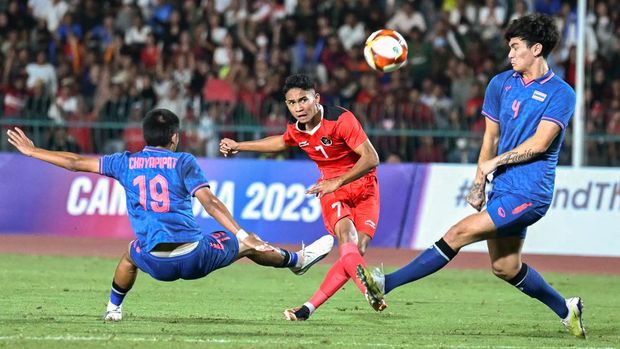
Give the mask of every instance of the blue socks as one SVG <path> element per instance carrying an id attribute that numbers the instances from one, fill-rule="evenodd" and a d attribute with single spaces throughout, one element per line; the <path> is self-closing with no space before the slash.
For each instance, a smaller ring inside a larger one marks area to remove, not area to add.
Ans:
<path id="1" fill-rule="evenodd" d="M 283 248 L 279 248 L 279 250 L 280 254 L 284 257 L 284 261 L 283 262 L 280 266 L 275 266 L 278 268 L 285 268 L 294 267 L 297 265 L 298 259 L 298 254 L 296 253 L 291 253 Z"/>
<path id="2" fill-rule="evenodd" d="M 395 288 L 407 283 L 414 281 L 429 275 L 437 271 L 445 266 L 456 256 L 457 252 L 452 249 L 442 238 L 429 248 L 423 252 L 407 265 L 400 269 L 390 274 L 385 275 L 385 292 L 386 294 Z"/>
<path id="3" fill-rule="evenodd" d="M 551 287 L 535 269 L 523 263 L 521 269 L 514 278 L 507 281 L 529 296 L 537 299 L 546 305 L 558 315 L 562 319 L 566 318 L 568 311 L 564 297 L 559 294 L 556 290 Z"/>
<path id="4" fill-rule="evenodd" d="M 121 305 L 127 293 L 129 292 L 130 288 L 129 289 L 125 289 L 119 286 L 113 281 L 111 290 L 110 295 L 110 303 L 115 304 L 113 305 L 119 306 Z"/>
<path id="5" fill-rule="evenodd" d="M 439 270 L 449 263 L 457 254 L 442 238 L 429 248 L 423 252 L 407 265 L 396 271 L 390 274 L 385 275 L 385 292 L 386 294 L 395 288 L 414 281 L 429 275 Z M 521 269 L 514 278 L 507 281 L 529 296 L 537 299 L 546 305 L 558 315 L 562 319 L 566 318 L 568 311 L 564 297 L 551 287 L 535 269 L 523 263 Z"/>

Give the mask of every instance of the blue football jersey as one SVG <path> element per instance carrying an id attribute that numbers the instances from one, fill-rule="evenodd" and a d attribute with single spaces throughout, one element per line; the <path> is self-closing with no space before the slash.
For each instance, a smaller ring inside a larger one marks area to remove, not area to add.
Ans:
<path id="1" fill-rule="evenodd" d="M 118 180 L 126 191 L 127 210 L 131 225 L 143 249 L 150 252 L 158 243 L 171 242 L 194 242 L 202 239 L 202 234 L 193 214 L 191 198 L 199 188 L 208 187 L 208 181 L 193 155 L 187 153 L 175 152 L 165 149 L 147 146 L 142 151 L 134 153 L 126 152 L 104 156 L 100 160 L 100 173 Z"/>
<path id="2" fill-rule="evenodd" d="M 560 127 L 561 131 L 544 154 L 526 163 L 514 164 L 499 167 L 494 176 L 492 191 L 516 193 L 531 199 L 550 204 L 553 196 L 555 175 L 559 152 L 564 138 L 566 128 L 575 109 L 575 92 L 569 85 L 550 70 L 543 76 L 527 83 L 523 80 L 522 75 L 510 69 L 497 75 L 489 83 L 485 95 L 482 114 L 489 119 L 499 124 L 500 134 L 498 149 L 499 155 L 516 147 L 535 134 L 538 125 L 543 120 L 555 123 Z"/>

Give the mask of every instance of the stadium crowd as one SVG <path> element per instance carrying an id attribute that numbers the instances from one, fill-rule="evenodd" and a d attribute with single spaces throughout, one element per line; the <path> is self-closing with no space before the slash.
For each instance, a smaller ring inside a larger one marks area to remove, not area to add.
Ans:
<path id="1" fill-rule="evenodd" d="M 22 122 L 29 127 L 45 125 L 44 139 L 48 148 L 89 153 L 108 153 L 128 148 L 131 152 L 142 148 L 140 121 L 146 111 L 154 107 L 168 108 L 180 117 L 184 126 L 183 149 L 201 156 L 217 157 L 220 137 L 249 138 L 282 132 L 288 118 L 280 88 L 289 73 L 307 72 L 316 78 L 323 103 L 341 105 L 353 111 L 366 128 L 383 161 L 452 162 L 476 162 L 484 123 L 480 112 L 486 84 L 493 75 L 508 68 L 507 51 L 502 31 L 512 19 L 533 11 L 554 15 L 563 38 L 549 58 L 555 73 L 574 86 L 577 30 L 576 2 L 556 0 L 380 0 L 187 0 L 183 1 L 139 0 L 96 1 L 92 0 L 0 0 L 0 62 L 2 69 L 0 109 L 4 127 Z M 608 141 L 610 135 L 620 135 L 620 0 L 589 1 L 586 28 L 586 133 L 593 136 L 586 142 L 586 164 L 608 166 L 620 165 L 620 142 Z M 392 28 L 405 35 L 409 48 L 408 65 L 397 71 L 386 75 L 371 71 L 363 59 L 364 38 L 380 28 Z M 560 164 L 570 164 L 571 139 L 569 130 Z M 297 157 L 295 152 L 284 156 Z"/>

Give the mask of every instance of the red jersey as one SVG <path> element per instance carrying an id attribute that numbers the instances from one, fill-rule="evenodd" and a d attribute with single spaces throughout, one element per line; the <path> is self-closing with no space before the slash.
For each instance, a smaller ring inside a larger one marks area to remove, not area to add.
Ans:
<path id="1" fill-rule="evenodd" d="M 360 157 L 354 150 L 368 139 L 361 125 L 352 112 L 340 107 L 321 106 L 323 115 L 319 124 L 312 130 L 306 130 L 297 122 L 289 123 L 283 137 L 285 143 L 289 146 L 299 146 L 317 165 L 321 173 L 321 179 L 329 179 L 342 175 L 352 168 Z M 374 174 L 377 170 L 373 168 L 368 174 Z"/>

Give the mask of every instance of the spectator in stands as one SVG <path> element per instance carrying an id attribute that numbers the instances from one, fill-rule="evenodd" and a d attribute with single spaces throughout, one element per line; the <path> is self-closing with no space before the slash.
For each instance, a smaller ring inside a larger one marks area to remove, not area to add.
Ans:
<path id="1" fill-rule="evenodd" d="M 516 0 L 514 4 L 514 10 L 513 14 L 509 17 L 508 22 L 510 22 L 514 20 L 524 16 L 530 13 L 530 11 L 528 7 L 528 5 L 525 0 Z"/>
<path id="2" fill-rule="evenodd" d="M 413 29 L 413 28 L 417 28 L 420 32 L 425 32 L 427 28 L 425 20 L 421 13 L 414 8 L 413 2 L 409 1 L 404 1 L 401 5 L 399 9 L 397 9 L 393 17 L 386 23 L 386 27 L 397 31 L 402 33 L 406 33 Z"/>
<path id="3" fill-rule="evenodd" d="M 134 57 L 139 58 L 139 55 L 142 48 L 147 42 L 148 34 L 152 32 L 152 28 L 144 22 L 142 16 L 138 13 L 133 15 L 131 27 L 126 31 L 124 38 L 125 43 Z"/>
<path id="4" fill-rule="evenodd" d="M 62 123 L 71 119 L 78 111 L 79 98 L 74 89 L 73 88 L 74 83 L 72 78 L 66 78 L 61 81 L 61 86 L 57 95 L 48 112 L 49 117 L 59 123 Z"/>
<path id="5" fill-rule="evenodd" d="M 58 27 L 56 34 L 58 38 L 61 42 L 65 42 L 70 34 L 71 34 L 78 39 L 82 39 L 83 33 L 82 26 L 78 23 L 75 22 L 74 15 L 72 12 L 66 12 L 62 18 L 61 22 Z"/>
<path id="6" fill-rule="evenodd" d="M 500 38 L 501 28 L 506 19 L 506 9 L 503 7 L 498 5 L 495 0 L 485 0 L 485 4 L 479 9 L 478 16 L 478 25 L 480 26 L 482 38 L 487 41 L 492 42 L 501 42 Z"/>
<path id="7" fill-rule="evenodd" d="M 95 129 L 95 150 L 102 153 L 111 153 L 123 150 L 122 133 L 123 129 L 122 124 L 127 122 L 130 110 L 131 102 L 126 93 L 127 89 L 119 81 L 113 81 L 110 87 L 110 95 L 99 113 L 98 121 L 109 123 L 109 129 Z"/>
<path id="8" fill-rule="evenodd" d="M 0 91 L 3 95 L 3 103 L 2 116 L 5 118 L 22 118 L 23 116 L 24 108 L 27 102 L 28 94 L 26 87 L 26 77 L 22 75 L 17 75 L 10 84 L 8 80 L 4 80 L 0 88 Z"/>
<path id="9" fill-rule="evenodd" d="M 420 90 L 416 89 L 413 89 L 408 92 L 407 101 L 404 107 L 404 114 L 405 122 L 413 128 L 416 129 L 433 129 L 435 122 L 435 118 L 433 112 L 426 104 L 421 101 L 421 97 Z"/>
<path id="10" fill-rule="evenodd" d="M 407 66 L 408 64 L 409 75 L 415 86 L 419 86 L 422 81 L 430 76 L 432 72 L 433 48 L 431 44 L 428 41 L 424 40 L 422 32 L 417 27 L 413 27 L 409 32 L 408 39 L 408 58 Z"/>
<path id="11" fill-rule="evenodd" d="M 79 153 L 81 150 L 78 144 L 76 143 L 74 138 L 67 133 L 66 127 L 62 126 L 57 126 L 52 129 L 50 133 L 49 140 L 46 149 L 54 151 L 59 151 L 68 152 Z"/>
<path id="12" fill-rule="evenodd" d="M 33 88 L 37 80 L 41 80 L 45 87 L 46 92 L 51 96 L 55 96 L 57 89 L 57 79 L 56 70 L 53 65 L 47 62 L 47 53 L 41 50 L 36 53 L 36 61 L 28 64 L 25 69 L 28 75 L 27 86 L 29 88 Z"/>
<path id="13" fill-rule="evenodd" d="M 52 102 L 50 95 L 46 92 L 44 84 L 42 80 L 37 80 L 34 85 L 30 90 L 31 96 L 27 98 L 26 103 L 23 110 L 23 117 L 28 119 L 35 120 L 50 120 L 48 116 L 48 112 Z"/>
<path id="14" fill-rule="evenodd" d="M 104 52 L 108 46 L 112 44 L 114 40 L 115 27 L 115 21 L 114 16 L 110 15 L 106 15 L 103 19 L 103 23 L 95 26 L 91 31 L 86 33 L 86 35 L 91 37 L 99 43 L 99 49 Z"/>
<path id="15" fill-rule="evenodd" d="M 140 61 L 142 65 L 146 70 L 150 71 L 154 70 L 157 65 L 160 61 L 161 57 L 161 47 L 157 43 L 154 33 L 148 33 L 145 45 L 141 50 L 140 55 Z"/>
<path id="16" fill-rule="evenodd" d="M 412 161 L 417 162 L 423 163 L 440 162 L 444 162 L 444 151 L 439 145 L 435 144 L 434 138 L 429 136 L 424 136 L 419 139 L 420 144 L 414 155 Z"/>
<path id="17" fill-rule="evenodd" d="M 19 1 L 15 0 L 10 0 L 4 14 L 6 17 L 6 26 L 11 29 L 20 32 L 24 30 L 30 30 L 34 25 L 34 18 L 30 14 L 26 12 L 26 9 L 22 7 Z"/>
<path id="18" fill-rule="evenodd" d="M 346 50 L 350 49 L 353 45 L 360 44 L 364 43 L 366 36 L 364 23 L 360 22 L 355 14 L 350 12 L 345 15 L 345 23 L 339 27 L 337 33 L 339 38 L 342 45 Z"/>
<path id="19" fill-rule="evenodd" d="M 175 82 L 171 84 L 168 94 L 159 100 L 155 108 L 163 109 L 167 109 L 171 111 L 180 117 L 181 121 L 183 121 L 188 102 L 185 95 L 184 88 L 179 84 Z"/>
<path id="20" fill-rule="evenodd" d="M 466 110 L 466 104 L 471 95 L 472 84 L 474 86 L 475 80 L 471 67 L 464 61 L 458 61 L 455 66 L 453 78 L 451 79 L 450 92 L 454 105 L 460 111 Z"/>
<path id="21" fill-rule="evenodd" d="M 125 146 L 126 150 L 133 153 L 139 151 L 143 149 L 145 145 L 142 130 L 142 118 L 145 113 L 142 103 L 138 102 L 135 102 L 131 104 L 129 119 L 126 127 L 123 132 L 123 139 Z"/>
<path id="22" fill-rule="evenodd" d="M 465 0 L 457 0 L 456 5 L 449 11 L 449 15 L 448 19 L 451 26 L 456 29 L 457 33 L 462 36 L 467 35 L 476 23 L 477 15 L 477 10 L 475 6 L 471 1 Z"/>
<path id="23" fill-rule="evenodd" d="M 446 20 L 440 19 L 435 24 L 432 32 L 430 35 L 429 40 L 432 44 L 435 51 L 441 50 L 448 51 L 460 59 L 465 58 L 464 53 L 457 39 L 456 35 Z"/>
<path id="24" fill-rule="evenodd" d="M 519 0 L 512 3 L 505 0 L 401 1 L 375 2 L 371 0 L 314 1 L 304 0 L 279 2 L 230 0 L 214 2 L 187 0 L 174 7 L 170 1 L 116 1 L 112 2 L 53 0 L 29 0 L 26 7 L 16 0 L 8 0 L 0 16 L 0 54 L 6 91 L 14 91 L 18 82 L 15 77 L 21 74 L 27 75 L 27 89 L 33 95 L 25 98 L 23 117 L 47 120 L 50 102 L 62 93 L 57 81 L 73 79 L 81 120 L 89 120 L 91 114 L 98 116 L 109 98 L 108 83 L 110 79 L 126 86 L 126 98 L 139 100 L 150 109 L 162 99 L 168 99 L 172 83 L 180 83 L 192 105 L 178 110 L 182 119 L 189 109 L 196 115 L 203 113 L 209 102 L 203 93 L 209 76 L 225 79 L 232 92 L 232 101 L 238 100 L 236 93 L 246 81 L 255 81 L 257 95 L 269 96 L 260 105 L 269 105 L 281 100 L 273 86 L 282 83 L 268 84 L 269 78 L 289 75 L 293 69 L 316 74 L 322 85 L 323 99 L 349 108 L 364 118 L 369 104 L 354 105 L 356 99 L 363 104 L 367 96 L 367 82 L 359 83 L 368 68 L 361 56 L 364 39 L 372 30 L 392 26 L 405 35 L 409 45 L 408 64 L 395 73 L 383 75 L 377 85 L 378 95 L 392 94 L 402 106 L 405 129 L 437 128 L 444 115 L 435 120 L 430 111 L 422 111 L 421 103 L 409 101 L 410 94 L 415 96 L 426 79 L 442 86 L 444 94 L 455 103 L 448 113 L 448 130 L 462 129 L 463 120 L 480 120 L 472 109 L 464 106 L 476 80 L 484 84 L 505 65 L 504 51 L 493 49 L 502 40 L 488 40 L 511 20 L 520 17 L 529 10 L 546 12 L 554 15 L 565 39 L 547 59 L 555 74 L 575 85 L 575 61 L 576 17 L 573 3 L 556 0 Z M 586 118 L 612 115 L 612 80 L 620 78 L 620 30 L 617 4 L 597 0 L 589 9 L 587 20 L 587 63 L 593 73 L 586 75 L 589 101 Z M 274 110 L 254 107 L 250 121 L 263 123 Z M 607 118 L 596 119 L 596 132 L 607 133 Z M 610 163 L 606 142 L 597 150 L 604 159 L 597 163 Z M 413 150 L 409 136 L 402 158 L 411 159 Z M 236 125 L 246 119 L 236 117 L 225 122 Z M 595 102 L 599 102 L 600 113 L 593 116 Z M 228 106 L 239 111 L 241 100 Z M 451 149 L 457 146 L 453 140 L 445 144 Z M 432 96 L 432 91 L 425 91 L 424 100 Z M 375 125 L 382 126 L 381 120 L 374 120 Z M 391 149 L 377 149 L 384 154 Z M 35 57 L 43 55 L 41 64 Z M 396 122 L 392 130 L 402 127 Z"/>

